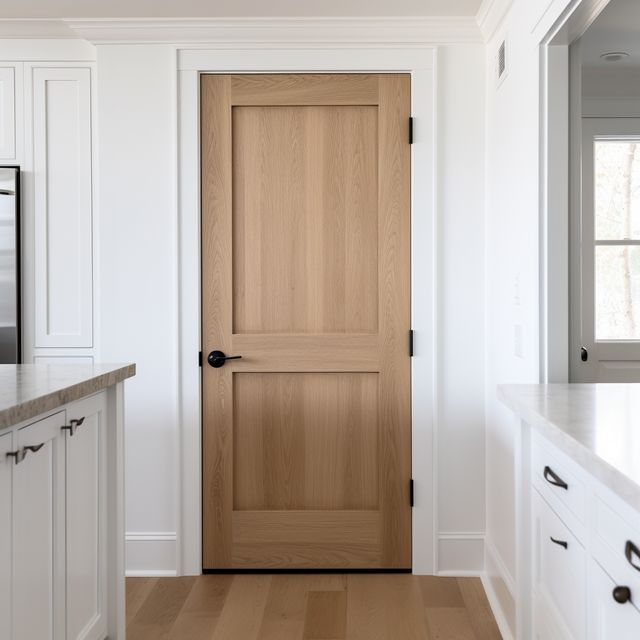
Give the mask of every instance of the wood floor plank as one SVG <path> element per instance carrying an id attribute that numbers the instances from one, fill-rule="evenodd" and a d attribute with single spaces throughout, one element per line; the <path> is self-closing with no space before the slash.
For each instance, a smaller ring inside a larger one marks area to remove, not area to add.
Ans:
<path id="1" fill-rule="evenodd" d="M 140 608 L 158 581 L 158 578 L 139 577 L 141 578 L 128 578 L 126 584 L 126 625 L 128 626 L 138 612 Z"/>
<path id="2" fill-rule="evenodd" d="M 266 606 L 272 578 L 270 575 L 235 575 L 212 639 L 213 640 L 258 640 L 259 632 Z"/>
<path id="3" fill-rule="evenodd" d="M 468 612 L 471 625 L 474 630 L 477 637 L 482 640 L 501 640 L 501 635 L 487 599 L 481 580 L 477 578 L 458 579 L 459 586 L 464 602 L 464 604 Z"/>
<path id="4" fill-rule="evenodd" d="M 348 640 L 424 640 L 430 638 L 426 625 L 419 584 L 412 576 L 397 574 L 380 574 L 368 575 L 350 574 L 347 579 L 348 588 L 347 599 L 347 632 L 346 636 Z"/>
<path id="5" fill-rule="evenodd" d="M 211 640 L 221 614 L 234 577 L 230 575 L 203 575 L 196 582 L 185 602 L 169 634 L 169 640 Z"/>
<path id="6" fill-rule="evenodd" d="M 308 592 L 316 590 L 331 591 L 342 591 L 346 589 L 346 576 L 338 574 L 321 574 L 317 575 L 273 575 L 269 595 L 259 634 L 259 640 L 301 640 L 304 631 L 306 603 Z"/>
<path id="7" fill-rule="evenodd" d="M 304 632 L 303 636 L 304 640 L 344 640 L 346 635 L 346 615 L 347 591 L 310 591 L 307 595 Z"/>
<path id="8" fill-rule="evenodd" d="M 427 608 L 454 607 L 464 607 L 464 603 L 457 579 L 452 577 L 419 576 L 415 578 L 419 581 L 424 605 Z"/>
<path id="9" fill-rule="evenodd" d="M 128 637 L 138 640 L 166 640 L 173 625 L 197 579 L 196 577 L 180 577 L 178 578 L 160 578 L 155 585 L 131 622 L 127 631 Z"/>
<path id="10" fill-rule="evenodd" d="M 463 607 L 443 607 L 441 608 L 427 608 L 426 613 L 428 627 L 431 634 L 431 640 L 486 640 L 476 636 L 470 622 L 467 610 Z"/>
<path id="11" fill-rule="evenodd" d="M 500 635 L 480 581 L 476 579 L 422 577 L 403 574 L 335 574 L 281 575 L 210 575 L 187 578 L 127 579 L 128 640 L 500 640 Z"/>

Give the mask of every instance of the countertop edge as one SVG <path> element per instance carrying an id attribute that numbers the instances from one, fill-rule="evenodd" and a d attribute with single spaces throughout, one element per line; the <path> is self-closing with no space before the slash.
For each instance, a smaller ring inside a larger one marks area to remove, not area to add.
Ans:
<path id="1" fill-rule="evenodd" d="M 580 442 L 568 434 L 558 426 L 540 414 L 536 410 L 509 394 L 507 387 L 513 385 L 498 385 L 498 399 L 528 424 L 583 468 L 609 490 L 633 508 L 640 512 L 640 485 L 606 461 Z"/>
<path id="2" fill-rule="evenodd" d="M 103 372 L 67 386 L 24 401 L 8 408 L 0 411 L 0 430 L 11 427 L 46 413 L 62 406 L 98 392 L 136 375 L 136 366 L 133 362 L 122 366 L 118 366 L 110 371 Z"/>

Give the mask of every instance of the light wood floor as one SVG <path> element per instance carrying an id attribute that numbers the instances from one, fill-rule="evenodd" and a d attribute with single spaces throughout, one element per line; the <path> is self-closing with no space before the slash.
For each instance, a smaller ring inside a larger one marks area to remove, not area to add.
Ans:
<path id="1" fill-rule="evenodd" d="M 294 575 L 212 575 L 178 578 L 128 578 L 127 583 L 127 640 L 439 640 L 497 640 L 501 638 L 479 579 L 436 578 L 404 574 Z"/>

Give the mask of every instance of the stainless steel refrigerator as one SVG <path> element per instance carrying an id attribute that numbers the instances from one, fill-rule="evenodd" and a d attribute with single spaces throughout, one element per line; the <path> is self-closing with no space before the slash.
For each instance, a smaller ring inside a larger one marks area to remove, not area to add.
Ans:
<path id="1" fill-rule="evenodd" d="M 0 364 L 15 364 L 21 362 L 21 337 L 20 264 L 20 172 L 18 167 L 0 167 Z"/>

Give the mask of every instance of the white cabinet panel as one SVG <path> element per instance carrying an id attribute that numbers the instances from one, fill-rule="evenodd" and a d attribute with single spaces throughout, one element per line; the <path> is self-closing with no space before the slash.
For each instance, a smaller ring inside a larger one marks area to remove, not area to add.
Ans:
<path id="1" fill-rule="evenodd" d="M 0 67 L 0 159 L 14 159 L 16 155 L 16 146 L 15 93 L 15 67 Z"/>
<path id="2" fill-rule="evenodd" d="M 12 459 L 6 455 L 12 450 L 12 432 L 0 436 L 0 638 L 11 638 L 11 525 Z"/>
<path id="3" fill-rule="evenodd" d="M 586 553 L 583 547 L 535 489 L 532 496 L 533 512 L 534 550 L 534 595 L 538 601 L 538 608 L 549 608 L 556 616 L 546 615 L 547 618 L 558 616 L 558 632 L 550 636 L 538 635 L 542 638 L 569 637 L 581 640 L 585 638 L 586 596 Z M 540 621 L 544 616 L 536 616 Z"/>
<path id="4" fill-rule="evenodd" d="M 64 425 L 64 411 L 23 428 L 17 432 L 16 450 L 22 452 L 29 447 L 25 457 L 13 465 L 13 581 L 14 585 L 13 614 L 14 629 L 12 640 L 63 640 L 65 627 L 64 610 L 65 597 L 64 560 L 64 438 L 60 427 Z"/>
<path id="5" fill-rule="evenodd" d="M 592 567 L 591 578 L 593 606 L 591 612 L 593 618 L 590 625 L 591 632 L 590 639 L 595 640 L 637 640 L 640 636 L 640 613 L 632 603 L 635 593 L 631 592 L 632 601 L 620 603 L 614 599 L 613 592 L 616 587 L 626 585 L 617 585 L 601 567 L 598 563 L 593 562 Z"/>
<path id="6" fill-rule="evenodd" d="M 106 399 L 104 393 L 69 405 L 67 412 L 68 425 L 73 425 L 81 422 L 73 432 L 67 429 L 66 442 L 66 468 L 67 594 L 67 640 L 101 640 L 107 635 L 106 600 L 107 593 L 105 559 L 105 541 L 100 532 L 105 530 L 106 520 L 106 447 L 105 443 L 106 413 Z"/>
<path id="7" fill-rule="evenodd" d="M 35 265 L 35 347 L 91 347 L 93 342 L 92 263 L 91 130 L 91 95 L 90 68 L 39 68 L 33 68 L 33 132 Z"/>

